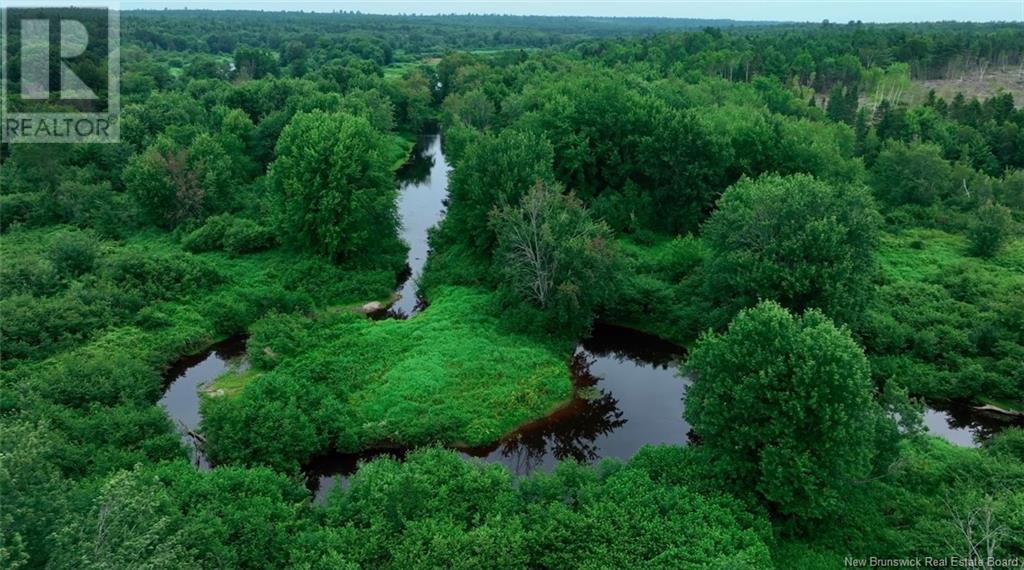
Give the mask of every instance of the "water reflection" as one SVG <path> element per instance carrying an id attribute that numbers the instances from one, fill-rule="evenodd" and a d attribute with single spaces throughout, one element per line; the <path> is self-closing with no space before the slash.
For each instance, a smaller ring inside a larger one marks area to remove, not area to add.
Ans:
<path id="1" fill-rule="evenodd" d="M 590 337 L 579 346 L 569 364 L 576 388 L 574 397 L 568 404 L 546 417 L 523 426 L 491 446 L 458 449 L 466 456 L 503 464 L 516 474 L 525 474 L 537 469 L 551 470 L 560 460 L 573 460 L 588 464 L 606 457 L 628 459 L 645 444 L 686 444 L 689 427 L 683 419 L 683 396 L 687 379 L 677 373 L 677 364 L 684 353 L 680 347 L 637 331 L 608 325 L 597 325 Z M 384 454 L 402 458 L 408 450 L 380 450 L 367 453 L 318 457 L 307 466 L 308 485 L 318 501 L 322 500 L 331 488 L 345 484 L 346 478 L 356 471 L 359 463 Z"/>
<path id="2" fill-rule="evenodd" d="M 628 459 L 645 444 L 686 444 L 689 427 L 683 418 L 683 396 L 687 379 L 677 373 L 677 364 L 684 354 L 682 348 L 655 337 L 621 327 L 598 323 L 590 337 L 578 347 L 570 367 L 576 383 L 576 394 L 569 406 L 545 418 L 523 427 L 493 446 L 461 450 L 468 455 L 502 463 L 515 473 L 524 474 L 539 468 L 550 471 L 561 460 L 573 460 L 588 464 L 605 457 Z"/>
<path id="3" fill-rule="evenodd" d="M 443 156 L 440 135 L 423 135 L 419 139 L 408 162 L 396 173 L 400 186 L 398 209 L 402 225 L 401 237 L 408 245 L 407 271 L 399 276 L 398 300 L 391 306 L 384 316 L 402 318 L 410 316 L 423 308 L 423 301 L 417 295 L 417 280 L 420 276 L 428 254 L 427 231 L 442 218 L 444 211 L 444 201 L 447 195 L 447 183 L 449 167 Z"/>
<path id="4" fill-rule="evenodd" d="M 165 382 L 164 394 L 158 403 L 174 422 L 182 436 L 183 441 L 189 448 L 193 463 L 201 469 L 209 469 L 210 465 L 202 451 L 202 438 L 197 431 L 200 421 L 199 408 L 200 390 L 215 378 L 234 366 L 241 370 L 248 368 L 248 363 L 245 359 L 245 336 L 238 336 L 216 343 L 204 352 L 181 358 L 165 370 L 163 375 Z"/>
<path id="5" fill-rule="evenodd" d="M 929 433 L 943 438 L 955 445 L 967 447 L 976 447 L 982 442 L 1010 426 L 1024 427 L 1024 418 L 1014 418 L 999 414 L 979 410 L 964 402 L 931 402 L 924 415 L 924 424 Z"/>
<path id="6" fill-rule="evenodd" d="M 597 362 L 586 350 L 580 350 L 574 355 L 570 367 L 576 386 L 576 394 L 569 404 L 546 417 L 523 426 L 507 437 L 492 445 L 460 449 L 465 455 L 502 463 L 516 473 L 524 474 L 539 468 L 550 467 L 558 460 L 573 460 L 583 463 L 591 463 L 601 458 L 600 439 L 626 424 L 625 412 L 619 408 L 618 401 L 611 392 L 597 387 L 601 380 L 590 372 L 590 367 Z"/>

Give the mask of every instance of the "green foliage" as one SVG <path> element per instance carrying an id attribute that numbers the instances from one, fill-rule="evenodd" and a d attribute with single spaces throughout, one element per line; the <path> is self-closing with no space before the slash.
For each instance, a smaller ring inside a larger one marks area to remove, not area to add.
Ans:
<path id="1" fill-rule="evenodd" d="M 538 183 L 515 205 L 507 205 L 491 215 L 491 222 L 498 239 L 494 268 L 504 276 L 502 286 L 514 297 L 551 315 L 550 319 L 558 329 L 580 335 L 589 330 L 595 307 L 612 293 L 616 269 L 616 254 L 612 248 L 611 231 L 604 223 L 592 221 L 588 212 L 573 195 L 563 195 L 560 187 Z"/>
<path id="2" fill-rule="evenodd" d="M 964 513 L 998 525 L 997 557 L 1023 556 L 1021 432 L 1011 429 L 973 449 L 956 449 L 903 421 L 908 437 L 896 450 L 892 422 L 877 420 L 877 404 L 848 404 L 833 391 L 861 398 L 865 367 L 847 338 L 812 310 L 800 321 L 775 315 L 781 330 L 735 346 L 703 340 L 737 361 L 706 376 L 746 376 L 717 390 L 739 446 L 720 454 L 714 443 L 644 449 L 628 464 L 566 465 L 521 479 L 436 449 L 367 465 L 323 508 L 313 507 L 296 476 L 223 464 L 208 473 L 193 470 L 168 415 L 156 405 L 164 365 L 230 334 L 249 332 L 250 370 L 217 380 L 230 390 L 204 403 L 211 453 L 225 462 L 263 463 L 290 474 L 314 452 L 409 443 L 485 443 L 547 412 L 572 394 L 565 364 L 575 337 L 544 338 L 551 316 L 584 322 L 593 314 L 684 342 L 764 295 L 822 309 L 857 326 L 882 403 L 906 393 L 1016 407 L 1024 390 L 1024 244 L 1017 234 L 1024 197 L 1024 114 L 1009 91 L 978 99 L 946 92 L 954 75 L 974 75 L 970 54 L 988 57 L 996 76 L 1019 64 L 1023 36 L 1015 23 L 894 26 L 816 24 L 737 29 L 737 23 L 676 20 L 184 11 L 137 11 L 123 14 L 122 145 L 6 145 L 0 158 L 0 315 L 0 566 L 71 568 L 603 567 L 832 568 L 847 556 L 914 557 L 966 553 Z M 350 310 L 389 297 L 406 254 L 397 239 L 392 170 L 406 160 L 413 135 L 442 124 L 451 177 L 449 219 L 430 235 L 432 251 L 421 285 L 433 306 L 409 321 L 370 322 Z M 503 277 L 492 258 L 500 240 L 489 222 L 494 211 L 514 212 L 538 179 L 578 196 L 545 238 L 573 274 L 563 309 L 542 311 L 496 290 Z M 692 238 L 729 184 L 769 173 L 803 189 L 754 206 L 769 215 Z M 865 180 L 862 160 L 891 227 L 882 238 L 881 277 L 850 235 L 873 215 L 847 188 Z M 567 228 L 607 238 L 606 224 L 619 233 L 600 250 L 621 254 L 607 278 L 589 240 L 555 240 Z M 754 253 L 721 236 L 744 228 L 785 233 Z M 758 480 L 741 486 L 722 474 L 723 461 L 745 445 L 762 445 L 729 474 Z M 769 379 L 800 396 L 743 389 Z M 69 65 L 90 76 L 100 72 L 89 52 Z M 863 455 L 888 470 L 865 479 Z M 921 80 L 939 80 L 922 105 Z M 862 424 L 860 447 L 850 443 L 851 426 Z M 309 252 L 277 248 L 277 235 Z M 832 92 L 824 109 L 806 103 Z"/>
<path id="3" fill-rule="evenodd" d="M 524 422 L 543 415 L 570 396 L 571 384 L 565 364 L 570 343 L 512 333 L 501 321 L 491 294 L 463 288 L 445 288 L 432 292 L 429 310 L 408 320 L 371 321 L 346 311 L 320 321 L 307 336 L 301 354 L 282 358 L 271 371 L 253 377 L 237 397 L 206 398 L 202 404 L 203 430 L 208 439 L 208 453 L 220 463 L 264 464 L 288 471 L 317 451 L 327 451 L 329 444 L 344 452 L 388 444 L 414 445 L 441 442 L 474 445 L 490 442 Z M 255 350 L 281 342 L 291 334 L 295 318 L 281 315 L 276 323 L 264 323 Z"/>
<path id="4" fill-rule="evenodd" d="M 253 366 L 267 370 L 274 368 L 281 360 L 296 356 L 305 348 L 311 334 L 311 327 L 314 323 L 306 317 L 296 314 L 285 314 L 271 313 L 252 324 L 249 329 L 250 333 L 246 346 L 249 359 Z"/>
<path id="5" fill-rule="evenodd" d="M 183 568 L 199 568 L 195 555 L 187 546 L 182 515 L 176 511 L 169 493 L 150 477 L 136 471 L 119 473 L 106 482 L 88 510 L 74 516 L 55 537 L 57 543 L 49 563 L 53 568 L 139 568 L 154 569 L 170 567 Z"/>
<path id="6" fill-rule="evenodd" d="M 499 239 L 490 222 L 491 211 L 516 204 L 538 183 L 550 184 L 553 180 L 552 166 L 553 156 L 551 146 L 543 136 L 511 130 L 505 130 L 497 135 L 485 136 L 476 141 L 467 149 L 465 157 L 449 178 L 449 207 L 438 239 L 451 242 L 465 243 L 472 253 L 482 260 L 490 260 Z"/>
<path id="7" fill-rule="evenodd" d="M 164 488 L 182 517 L 183 545 L 192 552 L 199 567 L 207 568 L 217 566 L 246 569 L 287 566 L 295 534 L 307 525 L 304 506 L 307 490 L 299 483 L 265 469 L 244 469 L 221 467 L 209 472 L 199 472 L 183 462 L 167 464 L 148 470 L 147 475 Z"/>
<path id="8" fill-rule="evenodd" d="M 51 263 L 59 275 L 71 277 L 76 277 L 93 270 L 96 264 L 99 253 L 99 245 L 96 239 L 86 233 L 80 232 L 72 232 L 59 235 L 51 244 L 49 255 Z"/>
<path id="9" fill-rule="evenodd" d="M 58 436 L 44 424 L 35 424 L 5 417 L 0 423 L 0 458 L 0 501 L 3 505 L 3 537 L 0 548 L 0 561 L 15 569 L 17 560 L 37 567 L 45 564 L 53 545 L 51 535 L 60 525 L 68 510 L 68 485 L 55 464 L 59 457 Z"/>
<path id="10" fill-rule="evenodd" d="M 704 226 L 703 234 L 710 251 L 706 288 L 708 296 L 714 300 L 725 320 L 741 308 L 752 306 L 760 299 L 772 299 L 797 313 L 814 307 L 840 322 L 855 323 L 871 296 L 874 261 L 880 218 L 867 189 L 858 186 L 829 184 L 805 175 L 784 176 L 768 175 L 755 180 L 743 179 L 724 193 L 715 212 Z"/>
<path id="11" fill-rule="evenodd" d="M 536 474 L 517 484 L 502 467 L 466 462 L 447 450 L 429 449 L 412 453 L 403 463 L 381 458 L 362 466 L 345 491 L 332 494 L 324 511 L 325 527 L 306 539 L 315 551 L 304 555 L 321 561 L 342 560 L 349 564 L 385 568 L 432 567 L 476 568 L 482 565 L 497 568 L 547 567 L 671 567 L 696 565 L 726 568 L 762 568 L 770 566 L 764 522 L 755 522 L 728 500 L 702 496 L 684 485 L 656 483 L 643 470 L 614 464 L 599 470 L 564 463 L 551 474 Z"/>
<path id="12" fill-rule="evenodd" d="M 644 243 L 637 239 L 618 239 L 615 248 L 621 259 L 614 294 L 608 297 L 599 309 L 600 318 L 623 324 L 683 344 L 691 342 L 705 328 L 709 306 L 704 294 L 704 265 L 707 261 L 708 249 L 702 240 L 689 235 L 670 239 L 659 239 L 653 243 Z"/>
<path id="13" fill-rule="evenodd" d="M 879 153 L 872 170 L 872 183 L 880 199 L 891 205 L 912 204 L 927 205 L 947 196 L 952 182 L 950 165 L 943 159 L 940 149 L 934 145 L 917 143 L 909 145 L 898 143 L 888 143 Z"/>
<path id="14" fill-rule="evenodd" d="M 986 442 L 986 447 L 993 455 L 1013 458 L 1024 463 L 1024 429 L 1017 427 L 1009 427 Z"/>
<path id="15" fill-rule="evenodd" d="M 172 228 L 182 224 L 193 224 L 201 221 L 210 214 L 226 209 L 230 204 L 230 186 L 232 177 L 230 160 L 218 143 L 207 135 L 200 135 L 186 149 L 168 137 L 161 137 L 141 154 L 135 156 L 125 170 L 125 185 L 133 195 L 150 221 L 161 227 Z"/>
<path id="16" fill-rule="evenodd" d="M 453 93 L 446 98 L 442 107 L 449 118 L 446 122 L 450 124 L 460 124 L 482 130 L 491 126 L 494 120 L 495 110 L 494 105 L 484 92 L 474 89 L 463 94 Z"/>
<path id="17" fill-rule="evenodd" d="M 977 218 L 969 231 L 970 247 L 970 253 L 982 257 L 992 257 L 1006 244 L 1013 222 L 1010 210 L 1004 206 L 989 202 L 977 209 Z"/>
<path id="18" fill-rule="evenodd" d="M 686 365 L 699 375 L 686 394 L 686 417 L 724 479 L 732 481 L 740 490 L 754 492 L 783 515 L 808 519 L 823 519 L 842 512 L 845 490 L 871 474 L 876 430 L 883 429 L 886 422 L 873 398 L 868 363 L 861 349 L 844 329 L 838 329 L 818 311 L 812 310 L 797 318 L 775 303 L 765 302 L 739 313 L 722 336 L 707 334 L 696 344 Z"/>
<path id="19" fill-rule="evenodd" d="M 885 238 L 879 255 L 885 279 L 869 309 L 860 331 L 872 360 L 872 373 L 879 382 L 893 381 L 909 388 L 912 393 L 938 399 L 968 399 L 976 401 L 985 398 L 1017 400 L 1024 383 L 1021 373 L 1024 354 L 1021 335 L 1024 318 L 1018 300 L 1024 280 L 1018 268 L 1020 264 L 1006 254 L 989 261 L 964 255 L 969 246 L 965 238 L 934 230 L 916 230 Z M 908 247 L 913 241 L 922 243 L 919 249 Z"/>
<path id="20" fill-rule="evenodd" d="M 222 250 L 232 254 L 240 254 L 251 253 L 268 249 L 274 246 L 276 242 L 276 237 L 270 230 L 249 219 L 235 217 L 229 214 L 209 217 L 200 227 L 189 233 L 182 238 L 182 248 L 192 252 L 202 252 L 218 250 Z"/>
<path id="21" fill-rule="evenodd" d="M 277 158 L 271 168 L 271 181 L 279 201 L 279 231 L 303 247 L 336 260 L 350 260 L 373 253 L 382 246 L 394 248 L 398 223 L 395 202 L 396 194 L 388 163 L 381 150 L 384 146 L 381 135 L 364 119 L 343 114 L 317 112 L 297 114 L 282 132 L 276 148 Z"/>

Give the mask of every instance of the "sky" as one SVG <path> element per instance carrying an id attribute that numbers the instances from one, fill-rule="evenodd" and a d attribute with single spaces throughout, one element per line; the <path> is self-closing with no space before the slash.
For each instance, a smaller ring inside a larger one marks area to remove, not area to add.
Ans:
<path id="1" fill-rule="evenodd" d="M 380 14 L 420 14 L 477 13 L 526 15 L 635 16 L 819 22 L 825 19 L 842 23 L 852 20 L 868 22 L 896 22 L 949 20 L 972 21 L 1024 21 L 1024 0 L 741 0 L 731 1 L 685 0 L 644 0 L 638 1 L 574 0 L 524 1 L 498 0 L 385 0 L 377 1 L 275 0 L 119 0 L 122 9 L 159 8 L 282 10 L 327 12 L 341 10 Z"/>

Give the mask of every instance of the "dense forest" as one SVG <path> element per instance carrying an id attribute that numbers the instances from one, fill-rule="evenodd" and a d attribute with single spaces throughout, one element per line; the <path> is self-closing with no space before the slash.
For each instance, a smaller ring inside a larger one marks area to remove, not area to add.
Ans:
<path id="1" fill-rule="evenodd" d="M 792 24 L 697 20 L 182 11 L 121 13 L 120 142 L 116 144 L 5 144 L 0 148 L 0 567 L 12 568 L 835 568 L 861 560 L 939 560 L 970 567 L 1020 566 L 1024 550 L 1024 24 Z M 597 353 L 624 361 L 625 347 L 594 348 L 612 328 L 644 335 L 638 351 L 664 348 L 679 433 L 617 456 L 586 446 L 629 422 L 586 361 Z M 401 202 L 412 186 L 434 184 L 444 209 L 415 244 Z M 198 424 L 177 416 L 166 394 L 232 343 L 240 346 L 211 377 L 187 388 Z M 529 440 L 539 428 L 551 462 L 523 470 L 488 459 Z M 950 441 L 925 419 L 958 409 L 968 441 Z M 83 79 L 106 73 L 105 63 L 87 52 L 70 65 Z M 315 473 L 331 462 L 353 464 L 330 472 L 343 484 L 318 491 Z M 536 425 L 552 416 L 561 422 L 557 438 Z"/>

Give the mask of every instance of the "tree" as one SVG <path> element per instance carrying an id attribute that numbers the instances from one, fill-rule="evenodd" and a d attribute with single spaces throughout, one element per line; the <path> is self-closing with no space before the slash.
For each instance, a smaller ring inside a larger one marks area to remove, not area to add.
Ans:
<path id="1" fill-rule="evenodd" d="M 521 300 L 549 313 L 559 327 L 575 332 L 586 331 L 591 324 L 594 307 L 609 291 L 614 273 L 614 256 L 611 247 L 611 232 L 605 223 L 593 221 L 582 204 L 573 195 L 564 195 L 559 186 L 537 183 L 516 206 L 507 206 L 491 215 L 498 240 L 496 262 L 506 280 L 507 287 Z"/>
<path id="2" fill-rule="evenodd" d="M 739 313 L 723 335 L 706 334 L 697 343 L 686 365 L 697 374 L 697 380 L 686 393 L 685 416 L 725 478 L 743 490 L 754 492 L 782 514 L 818 519 L 838 511 L 851 485 L 869 475 L 874 456 L 873 437 L 883 419 L 874 400 L 867 358 L 845 328 L 838 328 L 821 313 L 812 309 L 799 318 L 774 302 L 767 301 Z"/>
<path id="3" fill-rule="evenodd" d="M 366 119 L 345 114 L 315 111 L 296 114 L 282 132 L 276 147 L 276 159 L 270 170 L 270 179 L 278 200 L 278 221 L 281 232 L 297 244 L 334 260 L 349 260 L 372 252 L 397 240 L 396 190 L 385 152 L 385 141 Z"/>
<path id="4" fill-rule="evenodd" d="M 433 94 L 430 83 L 426 74 L 419 70 L 414 70 L 397 82 L 389 83 L 391 89 L 389 96 L 395 104 L 396 123 L 404 129 L 414 132 L 420 132 L 432 115 L 431 105 L 433 98 Z"/>
<path id="5" fill-rule="evenodd" d="M 55 568 L 95 568 L 100 569 L 135 568 L 143 569 L 176 568 L 199 568 L 194 552 L 187 547 L 188 538 L 183 531 L 184 519 L 166 490 L 152 477 L 138 470 L 130 472 L 124 471 L 116 474 L 107 481 L 87 512 L 79 513 L 56 536 L 57 545 L 49 566 Z"/>
<path id="6" fill-rule="evenodd" d="M 3 531 L 0 535 L 0 563 L 5 567 L 17 567 L 14 562 L 22 560 L 32 567 L 43 567 L 52 548 L 52 534 L 68 514 L 68 484 L 59 471 L 60 448 L 65 442 L 46 424 L 32 424 L 22 420 L 4 419 L 0 432 L 0 502 L 3 506 L 1 520 Z"/>
<path id="7" fill-rule="evenodd" d="M 944 196 L 950 181 L 950 166 L 943 157 L 941 149 L 935 145 L 918 143 L 908 145 L 896 142 L 888 142 L 879 154 L 871 171 L 872 184 L 879 198 L 892 205 L 912 204 L 927 205 Z"/>
<path id="8" fill-rule="evenodd" d="M 180 224 L 199 222 L 207 216 L 227 208 L 230 199 L 229 188 L 232 178 L 231 161 L 219 143 L 206 134 L 197 137 L 192 144 L 183 149 L 168 137 L 162 136 L 142 153 L 133 157 L 124 173 L 126 188 L 133 194 L 145 215 L 156 225 L 170 229 Z"/>
<path id="9" fill-rule="evenodd" d="M 277 75 L 279 66 L 277 59 L 274 53 L 266 49 L 247 47 L 241 47 L 234 53 L 234 60 L 237 77 L 244 79 L 259 79 L 268 75 Z"/>
<path id="10" fill-rule="evenodd" d="M 1013 222 L 1010 210 L 1006 207 L 988 201 L 977 210 L 977 217 L 969 230 L 970 248 L 971 255 L 982 257 L 992 257 L 996 255 L 1007 240 Z"/>
<path id="11" fill-rule="evenodd" d="M 469 91 L 463 94 L 453 93 L 446 98 L 443 105 L 443 109 L 449 118 L 449 122 L 453 124 L 461 123 L 479 129 L 490 127 L 494 119 L 495 111 L 494 105 L 482 90 L 477 89 Z"/>
<path id="12" fill-rule="evenodd" d="M 834 121 L 852 124 L 857 116 L 858 106 L 858 90 L 856 85 L 847 87 L 837 84 L 831 89 L 828 99 L 826 109 L 826 114 L 828 118 Z"/>
<path id="13" fill-rule="evenodd" d="M 740 309 L 754 305 L 760 298 L 771 299 L 798 313 L 814 307 L 843 322 L 855 322 L 873 291 L 871 281 L 880 217 L 866 188 L 861 186 L 828 184 L 807 175 L 767 175 L 756 179 L 744 179 L 727 189 L 718 203 L 718 208 L 704 226 L 704 236 L 712 252 L 707 272 L 707 292 L 710 298 L 717 301 L 727 319 Z"/>
<path id="14" fill-rule="evenodd" d="M 466 150 L 465 156 L 450 177 L 448 214 L 443 224 L 445 238 L 469 245 L 471 252 L 489 260 L 498 241 L 494 229 L 489 223 L 488 218 L 492 210 L 516 204 L 538 181 L 548 185 L 554 181 L 552 147 L 544 137 L 528 132 L 505 130 L 498 135 L 482 137 Z"/>

